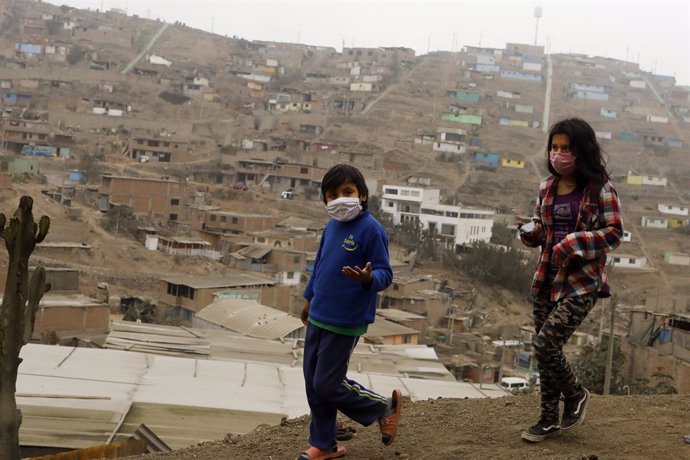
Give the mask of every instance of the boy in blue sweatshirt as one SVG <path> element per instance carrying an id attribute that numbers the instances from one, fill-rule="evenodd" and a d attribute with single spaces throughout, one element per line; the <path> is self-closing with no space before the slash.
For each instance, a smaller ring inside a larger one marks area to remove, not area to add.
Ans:
<path id="1" fill-rule="evenodd" d="M 330 219 L 323 232 L 312 273 L 304 293 L 306 301 L 301 314 L 302 321 L 307 325 L 303 364 L 307 399 L 311 410 L 309 447 L 297 460 L 318 460 L 342 457 L 346 449 L 336 443 L 336 416 L 338 410 L 351 419 L 365 426 L 378 421 L 384 445 L 391 445 L 397 432 L 401 410 L 401 392 L 397 388 L 389 399 L 346 377 L 350 356 L 359 338 L 375 320 L 377 293 L 387 288 L 392 282 L 392 270 L 389 263 L 388 238 L 382 226 L 367 210 L 368 189 L 362 174 L 356 167 L 340 164 L 331 168 L 323 177 L 321 191 Z"/>

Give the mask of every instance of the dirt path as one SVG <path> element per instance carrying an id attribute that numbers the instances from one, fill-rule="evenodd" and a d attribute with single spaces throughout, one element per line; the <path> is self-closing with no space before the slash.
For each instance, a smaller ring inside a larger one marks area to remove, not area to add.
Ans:
<path id="1" fill-rule="evenodd" d="M 684 443 L 682 436 L 690 434 L 690 395 L 654 396 L 618 396 L 604 397 L 593 395 L 584 423 L 559 437 L 532 444 L 522 441 L 519 433 L 538 418 L 538 399 L 536 395 L 494 399 L 440 400 L 412 403 L 407 400 L 403 407 L 403 417 L 395 443 L 390 447 L 382 447 L 376 426 L 365 428 L 347 421 L 345 426 L 354 428 L 356 432 L 351 440 L 342 442 L 347 449 L 346 459 L 365 459 L 369 460 L 398 459 L 623 459 L 629 460 L 659 458 L 675 459 L 690 458 L 690 444 Z M 129 460 L 295 459 L 307 444 L 308 417 L 288 421 L 277 427 L 262 426 L 248 435 L 208 443 L 171 453 L 129 457 Z"/>

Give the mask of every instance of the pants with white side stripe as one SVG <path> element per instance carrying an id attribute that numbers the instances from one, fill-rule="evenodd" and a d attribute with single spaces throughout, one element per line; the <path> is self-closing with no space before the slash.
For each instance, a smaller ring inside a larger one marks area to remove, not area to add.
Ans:
<path id="1" fill-rule="evenodd" d="M 561 394 L 565 397 L 571 399 L 582 395 L 582 387 L 575 375 L 563 352 L 563 347 L 594 306 L 598 298 L 596 294 L 588 294 L 580 296 L 572 297 L 563 299 L 557 303 L 543 300 L 533 300 L 533 310 L 536 334 L 533 343 L 534 353 L 537 359 L 540 380 L 541 398 L 541 415 L 544 420 L 559 421 L 559 403 Z"/>
<path id="2" fill-rule="evenodd" d="M 346 377 L 350 356 L 359 338 L 355 336 L 348 336 L 325 330 L 309 323 L 306 331 L 303 366 L 307 399 L 311 410 L 311 418 L 309 444 L 322 449 L 330 449 L 336 445 L 336 416 L 338 410 L 354 421 L 367 426 L 378 420 L 383 415 L 388 403 L 387 398 L 367 389 L 358 383 Z"/>

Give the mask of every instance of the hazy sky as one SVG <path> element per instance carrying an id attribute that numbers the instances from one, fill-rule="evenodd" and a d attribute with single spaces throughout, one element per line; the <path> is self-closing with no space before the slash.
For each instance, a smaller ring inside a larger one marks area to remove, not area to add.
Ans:
<path id="1" fill-rule="evenodd" d="M 537 43 L 545 46 L 550 53 L 569 52 L 603 56 L 638 62 L 643 70 L 676 77 L 678 84 L 690 85 L 690 2 L 658 0 L 637 1 L 623 0 L 582 1 L 466 0 L 442 1 L 369 0 L 365 1 L 337 0 L 52 0 L 53 3 L 93 9 L 119 8 L 142 17 L 159 18 L 168 22 L 181 21 L 189 26 L 229 36 L 236 36 L 252 40 L 272 40 L 331 46 L 341 52 L 342 46 L 403 46 L 413 48 L 421 55 L 429 51 L 456 49 L 465 44 L 501 48 L 508 42 L 534 43 L 536 29 L 535 7 L 542 7 L 542 16 L 538 23 Z"/>

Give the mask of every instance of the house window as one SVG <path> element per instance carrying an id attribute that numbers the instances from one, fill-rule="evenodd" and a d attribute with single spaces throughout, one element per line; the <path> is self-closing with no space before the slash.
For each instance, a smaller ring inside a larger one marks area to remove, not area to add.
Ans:
<path id="1" fill-rule="evenodd" d="M 220 222 L 225 223 L 227 220 L 227 216 L 221 216 L 220 218 Z"/>
<path id="2" fill-rule="evenodd" d="M 300 174 L 307 174 L 309 172 L 309 168 L 307 167 L 300 167 Z"/>
<path id="3" fill-rule="evenodd" d="M 216 220 L 216 215 L 212 214 L 210 216 L 210 220 L 211 222 L 215 222 Z"/>
<path id="4" fill-rule="evenodd" d="M 394 202 L 390 201 L 392 202 L 388 202 L 387 205 L 387 207 L 392 207 L 390 208 L 394 207 Z"/>
<path id="5" fill-rule="evenodd" d="M 171 206 L 179 206 L 180 202 L 180 199 L 178 198 L 171 198 L 170 203 Z"/>
<path id="6" fill-rule="evenodd" d="M 167 293 L 168 295 L 177 296 L 178 294 L 178 285 L 171 283 L 167 283 Z"/>
<path id="7" fill-rule="evenodd" d="M 396 195 L 398 194 L 398 190 L 396 189 L 386 189 L 385 188 L 384 193 L 389 194 Z"/>
<path id="8" fill-rule="evenodd" d="M 620 258 L 616 257 L 613 258 L 614 263 L 619 263 L 621 261 Z"/>
<path id="9" fill-rule="evenodd" d="M 412 336 L 410 335 L 405 335 L 403 338 L 403 343 L 407 344 L 412 342 Z"/>
<path id="10" fill-rule="evenodd" d="M 636 260 L 634 258 L 630 258 L 629 261 L 630 264 L 635 264 Z"/>
<path id="11" fill-rule="evenodd" d="M 177 221 L 178 217 L 178 214 L 174 213 L 170 214 L 169 215 L 169 220 L 172 221 Z"/>
<path id="12" fill-rule="evenodd" d="M 234 217 L 231 219 L 231 223 L 233 224 L 237 224 L 238 222 L 238 218 Z"/>
<path id="13" fill-rule="evenodd" d="M 263 237 L 259 237 L 255 240 L 259 243 L 265 243 L 266 241 L 267 240 Z"/>
<path id="14" fill-rule="evenodd" d="M 295 275 L 295 273 L 293 272 L 287 272 L 286 277 L 286 279 L 293 279 Z"/>
<path id="15" fill-rule="evenodd" d="M 296 263 L 300 263 L 301 259 L 302 258 L 298 255 L 297 255 L 293 257 L 293 263 L 298 264 Z"/>
<path id="16" fill-rule="evenodd" d="M 446 235 L 455 236 L 455 233 L 456 229 L 455 225 L 443 224 L 441 226 L 441 232 L 439 232 L 443 235 Z"/>

